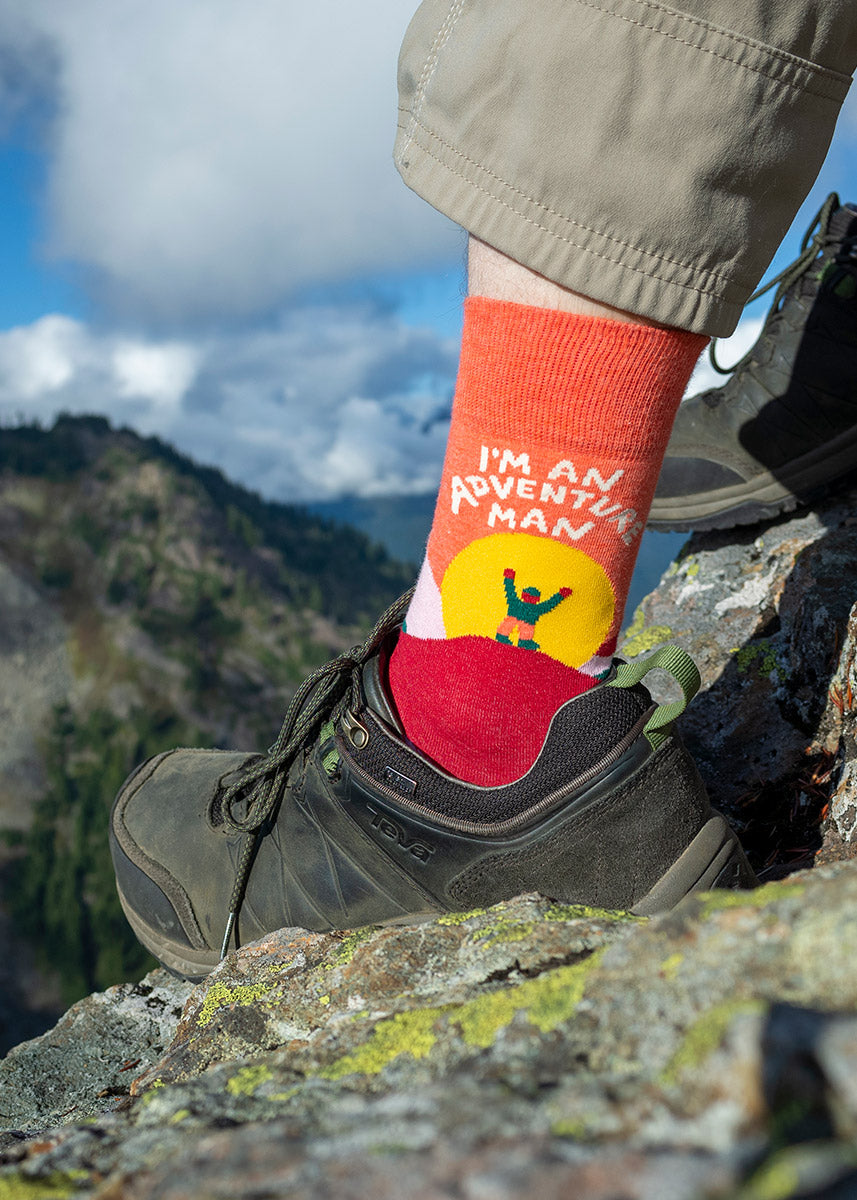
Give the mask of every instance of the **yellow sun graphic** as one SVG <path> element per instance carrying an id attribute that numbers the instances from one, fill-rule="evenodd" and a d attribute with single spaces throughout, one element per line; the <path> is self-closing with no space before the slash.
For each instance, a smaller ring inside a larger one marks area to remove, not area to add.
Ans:
<path id="1" fill-rule="evenodd" d="M 568 666 L 579 667 L 590 659 L 605 639 L 613 621 L 615 598 L 610 581 L 603 568 L 581 550 L 547 538 L 520 533 L 497 533 L 471 542 L 449 564 L 441 585 L 443 615 L 447 638 L 475 635 L 494 639 L 502 624 L 509 641 L 536 642 L 538 649 Z M 526 589 L 538 590 L 541 605 L 565 589 L 571 589 L 549 612 L 526 608 L 536 614 L 534 633 L 528 640 L 527 629 L 511 631 L 504 573 L 515 572 L 512 582 L 518 602 Z"/>

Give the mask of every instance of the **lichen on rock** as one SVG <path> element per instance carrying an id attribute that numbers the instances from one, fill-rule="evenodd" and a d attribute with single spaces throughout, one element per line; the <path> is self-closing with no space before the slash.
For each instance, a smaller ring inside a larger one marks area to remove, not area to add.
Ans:
<path id="1" fill-rule="evenodd" d="M 701 664 L 704 689 L 680 723 L 714 797 L 740 826 L 764 885 L 752 893 L 718 892 L 688 897 L 672 911 L 647 919 L 530 896 L 416 925 L 317 935 L 287 928 L 232 954 L 197 988 L 150 976 L 148 995 L 121 989 L 85 1000 L 45 1037 L 17 1048 L 0 1066 L 0 1196 L 71 1195 L 103 1200 L 186 1200 L 259 1195 L 422 1200 L 429 1196 L 573 1196 L 580 1199 L 751 1200 L 857 1192 L 857 864 L 854 860 L 857 666 L 857 525 L 848 496 L 759 530 L 697 538 L 635 617 L 629 649 L 640 650 L 664 631 L 688 647 Z M 168 995 L 154 1025 L 144 1000 Z"/>

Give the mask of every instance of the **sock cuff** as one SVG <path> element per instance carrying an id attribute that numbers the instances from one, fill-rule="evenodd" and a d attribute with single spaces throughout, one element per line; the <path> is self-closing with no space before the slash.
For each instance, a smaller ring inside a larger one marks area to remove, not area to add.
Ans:
<path id="1" fill-rule="evenodd" d="M 481 297 L 466 299 L 458 388 L 455 401 L 456 415 L 497 437 L 516 437 L 522 428 L 531 428 L 535 412 L 545 440 L 572 443 L 582 449 L 603 450 L 606 445 L 616 452 L 639 458 L 662 453 L 676 410 L 694 366 L 708 339 L 683 330 L 665 329 Z"/>

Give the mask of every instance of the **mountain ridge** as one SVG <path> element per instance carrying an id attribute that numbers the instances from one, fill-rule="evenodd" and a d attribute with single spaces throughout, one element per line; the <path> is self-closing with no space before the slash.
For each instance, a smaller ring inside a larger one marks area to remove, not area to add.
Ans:
<path id="1" fill-rule="evenodd" d="M 0 603 L 4 609 L 0 646 L 0 827 L 5 833 L 2 872 L 6 907 L 14 927 L 40 946 L 42 961 L 58 970 L 65 1001 L 139 972 L 147 965 L 127 930 L 115 897 L 105 837 L 107 809 L 117 786 L 139 760 L 178 743 L 263 750 L 272 743 L 293 693 L 309 672 L 362 638 L 379 613 L 412 582 L 412 571 L 362 534 L 293 506 L 269 502 L 158 440 L 113 427 L 102 417 L 64 417 L 47 430 L 35 425 L 0 429 Z"/>

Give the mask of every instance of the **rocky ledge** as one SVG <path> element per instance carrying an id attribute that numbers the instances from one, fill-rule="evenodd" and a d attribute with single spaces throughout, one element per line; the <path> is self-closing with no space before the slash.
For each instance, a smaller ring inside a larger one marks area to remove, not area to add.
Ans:
<path id="1" fill-rule="evenodd" d="M 706 687 L 682 723 L 715 799 L 738 823 L 764 884 L 753 893 L 716 893 L 688 898 L 674 912 L 650 919 L 559 905 L 534 895 L 422 925 L 322 935 L 287 929 L 235 953 L 195 989 L 161 972 L 81 1001 L 47 1035 L 13 1049 L 0 1066 L 0 1197 L 192 1198 L 305 1196 L 483 1200 L 510 1196 L 602 1200 L 845 1198 L 857 1194 L 857 869 L 852 861 L 855 820 L 855 632 L 857 628 L 857 496 L 740 536 L 696 538 L 636 614 L 625 646 L 631 654 L 673 637 L 694 652 Z"/>

